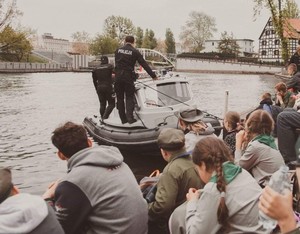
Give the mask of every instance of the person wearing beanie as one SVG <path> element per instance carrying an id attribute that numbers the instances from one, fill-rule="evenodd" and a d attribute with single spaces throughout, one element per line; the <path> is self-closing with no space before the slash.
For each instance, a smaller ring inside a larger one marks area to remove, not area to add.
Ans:
<path id="1" fill-rule="evenodd" d="M 101 63 L 100 66 L 93 70 L 92 73 L 93 83 L 97 93 L 100 104 L 100 115 L 102 119 L 107 119 L 114 108 L 115 106 L 115 101 L 113 87 L 113 65 L 109 64 L 108 61 L 108 57 L 103 55 L 100 59 Z"/>
<path id="2" fill-rule="evenodd" d="M 133 116 L 134 106 L 134 95 L 135 89 L 134 82 L 136 79 L 136 75 L 134 67 L 137 61 L 154 80 L 158 79 L 156 75 L 149 66 L 145 60 L 142 55 L 134 46 L 134 36 L 126 36 L 125 41 L 125 45 L 119 48 L 115 52 L 115 69 L 116 73 L 115 82 L 115 88 L 117 99 L 117 106 L 120 118 L 122 124 L 128 123 L 131 124 L 137 121 Z M 126 99 L 124 103 L 124 96 L 126 96 Z"/>
<path id="3" fill-rule="evenodd" d="M 148 214 L 149 216 L 148 233 L 168 233 L 168 220 L 174 209 L 186 200 L 186 194 L 191 187 L 201 189 L 204 185 L 203 183 L 199 178 L 198 174 L 191 160 L 190 154 L 186 152 L 185 143 L 185 137 L 182 130 L 170 128 L 163 128 L 159 135 L 157 142 L 164 160 L 168 162 L 157 184 L 157 191 L 155 197 L 155 201 L 149 204 L 148 208 L 149 210 Z"/>

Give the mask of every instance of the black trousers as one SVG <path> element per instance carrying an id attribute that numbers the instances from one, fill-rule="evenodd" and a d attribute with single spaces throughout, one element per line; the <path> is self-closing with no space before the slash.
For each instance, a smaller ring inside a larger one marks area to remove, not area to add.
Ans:
<path id="1" fill-rule="evenodd" d="M 112 97 L 112 90 L 107 88 L 106 89 L 99 87 L 97 90 L 97 92 L 100 104 L 100 114 L 102 119 L 107 119 L 114 108 L 115 106 L 115 98 Z"/>
<path id="2" fill-rule="evenodd" d="M 126 79 L 122 79 L 122 78 L 115 81 L 115 86 L 114 86 L 117 98 L 117 106 L 119 115 L 122 122 L 122 123 L 126 123 L 127 121 L 131 121 L 134 119 L 133 114 L 135 102 L 134 104 L 134 95 L 135 89 L 133 80 Z"/>

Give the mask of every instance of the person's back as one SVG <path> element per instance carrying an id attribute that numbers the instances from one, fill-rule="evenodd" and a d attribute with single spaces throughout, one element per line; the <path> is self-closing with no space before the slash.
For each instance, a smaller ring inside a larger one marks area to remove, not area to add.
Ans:
<path id="1" fill-rule="evenodd" d="M 166 128 L 161 131 L 161 132 L 158 138 L 158 144 L 161 149 L 162 156 L 168 163 L 164 169 L 162 175 L 159 180 L 157 186 L 157 191 L 155 197 L 155 201 L 149 204 L 149 233 L 168 233 L 167 222 L 174 209 L 186 200 L 186 194 L 190 187 L 202 188 L 204 184 L 199 178 L 198 174 L 191 159 L 190 154 L 186 152 L 184 145 L 185 139 L 182 130 Z"/>
<path id="2" fill-rule="evenodd" d="M 87 226 L 87 233 L 147 233 L 147 206 L 145 201 L 142 196 L 135 178 L 128 166 L 123 162 L 123 158 L 117 148 L 106 146 L 100 146 L 82 150 L 73 156 L 68 162 L 69 173 L 62 179 L 55 192 L 56 204 L 68 202 L 64 199 L 68 199 L 64 193 L 70 191 L 72 196 L 85 196 L 83 207 L 78 206 L 75 199 L 72 208 L 76 215 L 85 216 L 81 223 L 74 223 L 68 220 L 69 225 L 68 229 L 78 230 L 84 222 Z M 63 218 L 63 212 L 59 217 Z M 134 213 L 132 210 L 134 207 Z"/>
<path id="3" fill-rule="evenodd" d="M 59 158 L 67 161 L 68 170 L 68 174 L 44 193 L 43 198 L 52 203 L 59 221 L 61 224 L 66 234 L 76 233 L 118 233 L 129 234 L 133 233 L 142 234 L 147 233 L 147 206 L 133 173 L 123 161 L 123 157 L 117 148 L 110 146 L 102 146 L 92 147 L 92 141 L 87 137 L 87 133 L 82 125 L 78 125 L 71 122 L 68 122 L 53 131 L 52 142 L 57 148 Z"/>
<path id="4" fill-rule="evenodd" d="M 63 234 L 64 232 L 60 224 L 57 220 L 55 214 L 53 210 L 42 198 L 42 197 L 25 193 L 19 193 L 18 189 L 12 184 L 11 178 L 11 174 L 10 170 L 5 168 L 6 169 L 0 169 L 0 233 L 11 234 L 9 233 L 38 234 L 42 233 L 45 234 Z"/>
<path id="5" fill-rule="evenodd" d="M 113 66 L 110 64 L 108 64 L 108 57 L 106 56 L 102 56 L 101 59 L 101 65 L 94 69 L 92 73 L 94 87 L 95 87 L 99 99 L 100 105 L 100 115 L 102 119 L 107 119 L 115 106 L 115 100 L 113 96 Z"/>
<path id="6" fill-rule="evenodd" d="M 188 152 L 193 150 L 196 143 L 201 139 L 208 136 L 212 136 L 216 137 L 215 133 L 214 135 L 215 130 L 214 129 L 210 123 L 206 123 L 202 121 L 204 115 L 203 114 L 201 110 L 195 108 L 187 107 L 174 114 L 178 117 L 178 123 L 180 128 L 186 133 L 185 136 L 185 145 L 186 149 Z"/>
<path id="7" fill-rule="evenodd" d="M 199 172 L 199 176 L 203 180 L 205 184 L 204 188 L 200 191 L 194 188 L 190 189 L 187 195 L 187 202 L 177 208 L 173 213 L 169 222 L 169 226 L 172 234 L 179 233 L 264 233 L 261 226 L 258 221 L 258 200 L 262 190 L 249 173 L 233 163 L 229 149 L 221 139 L 210 137 L 200 139 L 196 146 L 192 156 L 195 165 Z"/>
<path id="8" fill-rule="evenodd" d="M 101 64 L 101 65 L 94 69 L 92 73 L 92 75 L 94 83 L 94 85 L 96 81 L 96 87 L 94 88 L 102 87 L 111 88 L 112 86 L 113 81 L 112 77 L 113 65 L 109 64 Z"/>
<path id="9" fill-rule="evenodd" d="M 242 156 L 237 156 L 237 163 L 242 167 L 251 173 L 256 180 L 260 185 L 265 186 L 272 174 L 278 170 L 280 166 L 284 165 L 284 161 L 282 156 L 279 150 L 273 148 L 265 144 L 258 141 L 259 140 L 254 140 L 248 144 L 247 148 L 242 152 Z M 239 152 L 237 152 L 237 155 L 240 155 Z"/>
<path id="10" fill-rule="evenodd" d="M 287 85 L 287 89 L 293 89 L 291 90 L 295 93 L 299 93 L 300 91 L 300 72 L 298 72 L 292 76 L 291 79 L 288 80 L 286 84 Z"/>
<path id="11" fill-rule="evenodd" d="M 254 177 L 259 184 L 264 187 L 273 173 L 278 170 L 281 165 L 284 165 L 284 161 L 282 156 L 278 149 L 274 139 L 271 135 L 272 129 L 273 131 L 274 122 L 270 114 L 263 110 L 257 110 L 251 113 L 245 124 L 245 130 L 240 131 L 236 136 L 236 140 L 235 163 L 245 169 L 249 171 Z"/>

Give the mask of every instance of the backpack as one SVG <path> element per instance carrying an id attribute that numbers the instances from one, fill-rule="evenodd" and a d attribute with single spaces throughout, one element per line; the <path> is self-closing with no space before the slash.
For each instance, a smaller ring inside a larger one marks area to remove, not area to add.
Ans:
<path id="1" fill-rule="evenodd" d="M 160 170 L 154 170 L 150 175 L 143 178 L 141 180 L 139 184 L 140 188 L 144 198 L 146 199 L 147 203 L 151 203 L 151 202 L 155 201 L 155 196 L 157 189 L 157 184 L 161 175 L 162 174 L 158 171 Z"/>

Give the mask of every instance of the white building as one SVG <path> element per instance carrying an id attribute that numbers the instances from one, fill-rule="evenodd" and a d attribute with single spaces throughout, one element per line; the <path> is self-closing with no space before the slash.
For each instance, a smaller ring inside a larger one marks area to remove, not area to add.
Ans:
<path id="1" fill-rule="evenodd" d="M 35 35 L 31 40 L 34 50 L 47 51 L 58 52 L 62 53 L 65 52 L 69 52 L 73 49 L 72 48 L 71 42 L 65 39 L 58 39 L 53 37 L 51 33 L 45 33 L 41 36 Z"/>
<path id="2" fill-rule="evenodd" d="M 254 47 L 253 43 L 254 41 L 250 39 L 234 39 L 239 46 L 240 48 L 240 56 L 244 56 L 248 54 L 253 54 L 254 52 Z M 202 53 L 215 52 L 219 52 L 218 49 L 218 45 L 221 40 L 206 40 L 204 45 L 205 49 L 200 52 Z"/>

